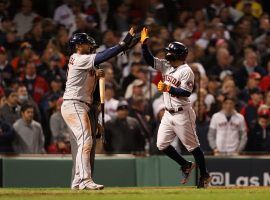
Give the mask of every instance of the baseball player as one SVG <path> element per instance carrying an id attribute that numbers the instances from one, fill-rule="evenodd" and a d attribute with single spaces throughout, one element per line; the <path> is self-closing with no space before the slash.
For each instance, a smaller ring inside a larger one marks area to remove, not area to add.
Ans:
<path id="1" fill-rule="evenodd" d="M 181 182 L 183 184 L 187 183 L 191 172 L 197 164 L 200 169 L 200 178 L 198 184 L 198 188 L 206 188 L 211 180 L 211 178 L 206 168 L 204 155 L 200 148 L 200 146 L 195 129 L 195 122 L 196 116 L 188 98 L 191 94 L 194 86 L 194 75 L 190 67 L 186 63 L 185 61 L 188 54 L 188 48 L 183 44 L 179 42 L 171 42 L 165 49 L 165 59 L 159 59 L 155 57 L 149 52 L 147 44 L 148 38 L 148 30 L 144 27 L 141 33 L 141 40 L 143 56 L 146 62 L 151 66 L 162 73 L 163 81 L 158 82 L 158 90 L 163 92 L 163 96 L 165 105 L 165 113 L 163 117 L 158 131 L 157 140 L 157 145 L 158 149 L 164 152 L 168 156 L 180 165 L 183 174 L 183 178 Z M 192 153 L 195 159 L 196 163 L 185 160 L 171 145 L 171 143 L 174 139 L 176 135 L 179 138 L 188 151 Z"/>
<path id="2" fill-rule="evenodd" d="M 70 49 L 74 52 L 70 57 L 68 67 L 66 87 L 63 97 L 64 101 L 61 108 L 61 112 L 66 123 L 73 132 L 71 136 L 76 142 L 76 144 L 72 143 L 72 153 L 76 155 L 73 163 L 75 170 L 71 186 L 72 189 L 83 189 L 96 190 L 103 189 L 105 186 L 94 183 L 91 172 L 90 155 L 93 144 L 92 135 L 94 134 L 91 128 L 91 124 L 88 113 L 93 102 L 93 93 L 95 89 L 98 77 L 104 77 L 104 70 L 94 67 L 125 50 L 127 50 L 130 46 L 135 35 L 132 27 L 123 40 L 117 45 L 98 53 L 94 53 L 97 46 L 93 38 L 89 37 L 86 33 L 78 33 L 73 35 L 69 41 Z"/>

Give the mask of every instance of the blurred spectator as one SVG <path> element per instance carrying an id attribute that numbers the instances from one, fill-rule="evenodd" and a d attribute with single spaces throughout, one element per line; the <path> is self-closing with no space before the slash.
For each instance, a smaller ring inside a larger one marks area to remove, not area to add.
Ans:
<path id="1" fill-rule="evenodd" d="M 150 0 L 149 3 L 148 16 L 154 18 L 155 22 L 160 25 L 164 25 L 163 26 L 167 25 L 168 21 L 168 14 L 166 9 L 162 1 L 160 0 Z"/>
<path id="2" fill-rule="evenodd" d="M 8 61 L 6 51 L 4 47 L 2 46 L 0 46 L 0 84 L 5 86 L 6 87 L 10 85 L 11 81 L 14 77 L 15 74 L 13 69 L 9 62 Z"/>
<path id="3" fill-rule="evenodd" d="M 208 93 L 207 90 L 202 87 L 201 87 L 199 91 L 199 94 L 200 102 L 206 105 L 207 106 L 207 110 L 210 110 L 211 106 L 211 105 L 215 103 L 215 99 L 213 95 Z M 189 98 L 190 100 L 192 105 L 194 105 L 195 102 L 199 100 L 198 98 L 198 94 L 196 93 L 192 93 L 190 97 Z"/>
<path id="4" fill-rule="evenodd" d="M 265 92 L 264 100 L 264 104 L 270 108 L 270 88 L 269 90 Z"/>
<path id="5" fill-rule="evenodd" d="M 24 37 L 24 34 L 28 32 L 31 28 L 34 20 L 37 16 L 37 14 L 36 13 L 32 11 L 32 0 L 22 0 L 21 3 L 21 12 L 17 13 L 14 18 L 14 20 L 13 20 L 16 26 L 18 32 L 18 36 L 22 38 Z"/>
<path id="6" fill-rule="evenodd" d="M 17 153 L 29 153 L 33 154 L 38 153 L 45 153 L 44 146 L 44 137 L 42 129 L 40 124 L 37 122 L 33 120 L 34 112 L 33 106 L 29 104 L 23 104 L 21 108 L 21 118 L 16 121 L 13 125 L 14 131 L 15 129 L 16 135 L 13 143 L 14 151 Z"/>
<path id="7" fill-rule="evenodd" d="M 51 143 L 50 147 L 48 149 L 49 153 L 70 153 L 69 135 L 71 130 L 68 127 L 63 118 L 61 114 L 61 107 L 63 100 L 63 98 L 62 97 L 57 100 L 56 112 L 53 113 L 50 118 L 50 129 L 52 134 Z"/>
<path id="8" fill-rule="evenodd" d="M 195 112 L 197 117 L 196 118 L 196 132 L 198 136 L 200 142 L 200 146 L 204 152 L 211 152 L 211 149 L 209 145 L 207 134 L 209 129 L 210 121 L 210 117 L 208 116 L 208 112 L 206 104 L 201 102 L 200 105 L 198 101 L 196 101 L 193 106 Z"/>
<path id="9" fill-rule="evenodd" d="M 31 44 L 27 42 L 23 42 L 22 44 L 21 42 L 20 49 L 21 53 L 17 56 L 12 59 L 11 64 L 17 76 L 21 76 L 24 72 L 27 62 L 31 61 L 35 59 L 36 59 L 35 54 L 32 49 L 32 45 Z"/>
<path id="10" fill-rule="evenodd" d="M 209 6 L 204 9 L 205 14 L 206 14 L 209 21 L 213 19 L 215 17 L 222 14 L 222 10 L 227 7 L 224 1 L 225 0 L 212 0 L 212 2 Z M 231 16 L 234 21 L 236 21 L 240 18 L 242 14 L 238 11 L 231 7 L 228 7 L 230 16 Z"/>
<path id="11" fill-rule="evenodd" d="M 26 34 L 25 39 L 31 44 L 33 49 L 38 55 L 42 55 L 43 52 L 46 46 L 47 42 L 44 37 L 43 34 L 43 28 L 41 19 L 40 19 L 35 22 L 28 33 Z"/>
<path id="12" fill-rule="evenodd" d="M 2 21 L 2 19 L 6 17 L 7 16 L 8 16 L 7 6 L 8 2 L 5 0 L 1 0 L 0 3 L 0 21 Z"/>
<path id="13" fill-rule="evenodd" d="M 236 72 L 234 77 L 238 87 L 242 90 L 245 86 L 247 82 L 248 76 L 253 72 L 258 72 L 262 77 L 266 75 L 266 73 L 265 69 L 258 65 L 258 55 L 253 51 L 247 51 L 245 54 L 244 60 L 242 66 Z"/>
<path id="14" fill-rule="evenodd" d="M 267 74 L 266 76 L 265 74 L 264 78 L 263 76 L 259 85 L 263 92 L 265 92 L 270 89 L 270 59 L 268 59 L 266 66 Z"/>
<path id="15" fill-rule="evenodd" d="M 253 129 L 255 125 L 257 118 L 257 111 L 260 105 L 262 104 L 263 98 L 261 90 L 257 88 L 254 88 L 250 90 L 250 99 L 247 106 L 245 106 L 241 109 L 241 113 L 245 118 L 248 128 L 249 129 Z"/>
<path id="16" fill-rule="evenodd" d="M 12 28 L 12 29 L 7 31 L 5 37 L 4 46 L 7 51 L 7 55 L 9 60 L 11 61 L 16 57 L 18 53 L 20 48 L 19 44 L 19 40 L 17 38 L 17 30 L 16 30 Z M 22 53 L 21 51 L 20 54 Z"/>
<path id="17" fill-rule="evenodd" d="M 260 73 L 254 72 L 250 74 L 248 80 L 247 79 L 247 84 L 245 88 L 240 92 L 238 98 L 239 96 L 239 99 L 243 101 L 247 104 L 250 98 L 250 90 L 255 89 L 253 88 L 258 88 L 259 86 L 260 81 L 261 79 L 261 75 L 259 74 Z"/>
<path id="18" fill-rule="evenodd" d="M 148 106 L 145 98 L 143 97 L 138 96 L 133 98 L 130 104 L 129 116 L 134 118 L 137 119 L 140 125 L 140 127 L 145 138 L 149 145 L 150 138 L 152 137 L 152 126 L 151 128 L 152 123 L 150 119 L 151 119 L 149 114 L 148 114 L 149 112 L 147 108 Z"/>
<path id="19" fill-rule="evenodd" d="M 44 18 L 42 21 L 43 36 L 46 41 L 48 41 L 55 35 L 56 29 L 56 23 L 50 18 Z"/>
<path id="20" fill-rule="evenodd" d="M 250 130 L 248 136 L 248 142 L 246 150 L 249 151 L 257 151 L 270 152 L 270 131 L 269 120 L 270 116 L 269 107 L 266 107 L 266 110 L 265 108 L 258 112 L 258 118 L 256 123 L 253 129 Z"/>
<path id="21" fill-rule="evenodd" d="M 117 113 L 116 118 L 115 118 L 111 120 L 106 123 L 106 134 L 107 140 L 106 147 L 106 151 L 112 153 L 137 153 L 144 152 L 144 143 L 145 143 L 143 135 L 141 131 L 139 122 L 135 119 L 131 117 L 128 116 L 128 105 L 126 101 L 120 101 L 117 108 Z"/>
<path id="22" fill-rule="evenodd" d="M 19 105 L 21 106 L 26 103 L 28 103 L 33 106 L 34 110 L 34 120 L 40 123 L 41 121 L 41 115 L 37 104 L 36 103 L 28 93 L 27 89 L 25 85 L 19 85 L 17 89 L 18 101 Z"/>
<path id="23" fill-rule="evenodd" d="M 63 25 L 68 29 L 72 29 L 75 24 L 74 22 L 75 22 L 74 14 L 73 13 L 71 7 L 74 2 L 74 0 L 63 0 L 63 4 L 56 8 L 54 12 L 54 16 L 53 18 L 56 23 Z"/>
<path id="24" fill-rule="evenodd" d="M 0 109 L 0 117 L 1 121 L 3 121 L 9 125 L 12 126 L 13 123 L 20 117 L 19 112 L 18 99 L 18 95 L 16 91 L 11 89 L 6 89 L 5 92 L 6 102 Z"/>
<path id="25" fill-rule="evenodd" d="M 11 126 L 4 122 L 5 121 L 0 120 L 0 153 L 9 153 L 13 152 L 12 141 L 13 143 L 14 135 L 15 137 L 14 131 Z"/>
<path id="26" fill-rule="evenodd" d="M 115 22 L 114 24 L 112 13 L 109 6 L 108 0 L 100 0 L 95 2 L 96 4 L 96 11 L 95 16 L 98 22 L 98 26 L 101 32 L 103 33 L 109 29 L 115 30 Z"/>
<path id="27" fill-rule="evenodd" d="M 225 98 L 223 103 L 223 107 L 221 111 L 213 115 L 210 124 L 208 135 L 208 140 L 211 147 L 215 155 L 236 155 L 240 153 L 245 147 L 247 140 L 247 131 L 244 118 L 241 114 L 235 111 L 235 103 L 234 99 L 230 98 Z"/>
<path id="28" fill-rule="evenodd" d="M 15 27 L 13 23 L 11 18 L 9 16 L 6 16 L 2 17 L 1 21 L 0 25 L 1 23 L 0 32 L 0 44 L 3 45 L 7 43 L 7 33 L 10 31 L 15 31 Z M 1 1 L 0 4 L 1 6 Z"/>
<path id="29" fill-rule="evenodd" d="M 116 81 L 115 76 L 114 69 L 111 63 L 105 62 L 100 65 L 100 68 L 104 69 L 105 73 L 105 83 L 110 85 L 114 88 L 115 92 L 115 95 L 118 96 L 119 96 L 119 94 L 121 90 L 121 88 L 119 82 Z"/>
<path id="30" fill-rule="evenodd" d="M 114 89 L 112 85 L 106 84 L 105 89 L 105 113 L 109 115 L 111 118 L 116 116 L 117 108 L 119 101 L 114 98 L 115 94 L 114 93 Z"/>
<path id="31" fill-rule="evenodd" d="M 231 65 L 232 59 L 233 59 L 228 50 L 224 48 L 221 48 L 217 50 L 216 57 L 217 61 L 217 65 L 212 68 L 210 72 L 209 70 L 209 74 L 212 75 L 220 77 L 220 74 L 225 70 L 233 71 L 233 67 Z"/>
<path id="32" fill-rule="evenodd" d="M 126 100 L 130 103 L 128 104 L 132 104 L 131 103 L 134 98 L 143 97 L 144 97 L 143 94 L 143 90 L 142 88 L 144 84 L 142 83 L 144 82 L 138 79 L 134 80 L 129 86 L 130 88 L 132 84 L 132 90 L 131 92 L 132 96 Z"/>
<path id="33" fill-rule="evenodd" d="M 153 135 L 150 139 L 150 153 L 151 155 L 156 154 L 162 154 L 162 152 L 158 150 L 157 145 L 157 137 L 158 129 L 160 125 L 161 121 L 165 111 L 165 106 L 162 94 L 160 97 L 154 100 L 152 106 L 153 106 L 153 110 L 155 121 L 155 127 L 153 131 Z"/>
<path id="34" fill-rule="evenodd" d="M 150 99 L 154 97 L 154 96 L 157 92 L 157 88 L 155 84 L 151 82 L 150 83 L 149 74 L 150 73 L 152 72 L 147 69 L 149 68 L 141 67 L 138 73 L 138 79 L 134 80 L 127 88 L 125 93 L 125 97 L 126 99 L 130 98 L 133 94 L 132 92 L 133 88 L 133 86 L 136 80 L 138 80 L 142 81 L 143 85 L 142 86 L 143 95 L 146 99 Z"/>
<path id="35" fill-rule="evenodd" d="M 92 16 L 88 16 L 80 14 L 76 16 L 76 28 L 77 28 L 73 33 L 73 34 L 83 32 L 87 33 L 89 35 L 94 38 L 98 45 L 100 45 L 102 41 L 102 35 L 100 31 L 96 29 L 96 27 L 97 23 L 95 22 L 93 17 Z"/>
<path id="36" fill-rule="evenodd" d="M 46 78 L 47 81 L 50 82 L 54 79 L 58 79 L 61 82 L 65 82 L 66 78 L 66 74 L 61 65 L 62 65 L 62 61 L 60 55 L 58 54 L 54 54 L 49 58 L 49 62 L 48 63 L 44 63 L 44 67 L 41 67 L 43 68 L 38 70 L 40 71 L 39 73 L 42 77 Z M 41 68 L 40 66 L 39 68 Z"/>
<path id="37" fill-rule="evenodd" d="M 116 27 L 116 30 L 123 32 L 128 31 L 129 27 L 129 8 L 128 4 L 123 1 L 117 6 L 115 11 L 114 14 L 114 19 Z"/>
<path id="38" fill-rule="evenodd" d="M 243 0 L 239 1 L 236 5 L 236 9 L 244 13 L 244 14 L 248 14 L 248 15 L 250 14 L 255 17 L 258 18 L 260 17 L 263 12 L 262 6 L 258 1 L 252 0 Z"/>
<path id="39" fill-rule="evenodd" d="M 22 81 L 27 88 L 28 92 L 37 104 L 39 104 L 40 103 L 42 98 L 46 93 L 49 89 L 48 84 L 44 78 L 36 74 L 36 64 L 32 61 L 30 61 L 26 63 L 25 74 L 22 78 Z"/>
<path id="40" fill-rule="evenodd" d="M 130 84 L 136 79 L 140 76 L 138 75 L 141 67 L 142 67 L 143 64 L 139 62 L 133 62 L 130 67 L 130 73 L 123 79 L 122 86 L 122 90 L 125 91 L 126 91 L 127 88 L 129 84 Z M 123 69 L 125 70 L 128 66 L 127 66 Z"/>

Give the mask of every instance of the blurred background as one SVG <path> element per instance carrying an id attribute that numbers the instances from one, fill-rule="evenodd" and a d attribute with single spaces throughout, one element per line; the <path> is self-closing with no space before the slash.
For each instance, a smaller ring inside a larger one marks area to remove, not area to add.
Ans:
<path id="1" fill-rule="evenodd" d="M 101 51 L 118 43 L 132 25 L 139 32 L 143 26 L 148 27 L 150 35 L 149 46 L 155 57 L 164 58 L 163 48 L 171 41 L 180 41 L 189 47 L 187 62 L 192 68 L 196 77 L 196 84 L 190 100 L 197 115 L 197 131 L 203 151 L 208 155 L 223 156 L 250 155 L 265 155 L 270 153 L 270 24 L 269 20 L 270 2 L 261 0 L 139 0 L 43 0 L 0 0 L 0 153 L 9 155 L 28 154 L 70 154 L 69 135 L 70 131 L 61 117 L 60 109 L 65 86 L 67 65 L 69 57 L 68 41 L 72 34 L 79 32 L 85 32 L 95 39 L 99 47 L 96 51 Z M 100 65 L 105 71 L 106 89 L 105 112 L 107 144 L 98 143 L 96 153 L 101 154 L 129 154 L 140 156 L 161 154 L 156 147 L 157 130 L 164 112 L 164 103 L 161 94 L 157 92 L 156 85 L 162 77 L 160 73 L 153 70 L 144 62 L 139 44 L 131 50 Z M 244 117 L 244 127 L 227 115 L 227 122 L 222 125 L 218 117 L 213 117 L 217 112 L 238 114 L 238 118 Z M 21 106 L 27 101 L 33 106 L 34 112 L 30 114 L 21 110 Z M 34 120 L 37 128 L 32 128 L 17 122 L 21 119 Z M 188 153 L 177 139 L 172 143 L 182 154 Z M 130 126 L 128 118 L 135 118 L 137 126 Z M 223 101 L 228 98 L 232 101 Z"/>

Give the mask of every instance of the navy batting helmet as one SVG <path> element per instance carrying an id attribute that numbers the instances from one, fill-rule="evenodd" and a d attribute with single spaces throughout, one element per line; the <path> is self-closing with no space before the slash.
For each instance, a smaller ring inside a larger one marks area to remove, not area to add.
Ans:
<path id="1" fill-rule="evenodd" d="M 69 46 L 71 50 L 74 50 L 76 45 L 79 44 L 91 44 L 95 49 L 98 46 L 93 38 L 88 35 L 89 34 L 83 33 L 77 33 L 73 35 L 69 41 Z"/>
<path id="2" fill-rule="evenodd" d="M 165 55 L 166 60 L 171 61 L 180 60 L 184 61 L 186 58 L 188 54 L 188 48 L 183 44 L 179 42 L 173 42 L 169 44 L 165 49 L 166 54 Z"/>

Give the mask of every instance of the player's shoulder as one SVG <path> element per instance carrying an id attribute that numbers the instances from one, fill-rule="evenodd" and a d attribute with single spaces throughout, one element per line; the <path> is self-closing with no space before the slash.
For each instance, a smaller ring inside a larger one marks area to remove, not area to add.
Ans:
<path id="1" fill-rule="evenodd" d="M 192 73 L 193 75 L 193 72 L 191 68 L 188 64 L 184 64 L 178 69 L 180 69 L 182 73 Z"/>
<path id="2" fill-rule="evenodd" d="M 243 115 L 240 113 L 236 111 L 235 112 L 235 116 L 240 119 L 243 120 L 245 120 Z"/>
<path id="3" fill-rule="evenodd" d="M 218 112 L 214 114 L 213 113 L 212 119 L 215 118 L 216 119 L 217 118 L 221 118 L 225 116 L 223 112 L 221 111 Z"/>
<path id="4" fill-rule="evenodd" d="M 82 54 L 74 53 L 70 56 L 73 58 L 87 59 L 88 58 L 92 57 L 96 54 Z"/>

